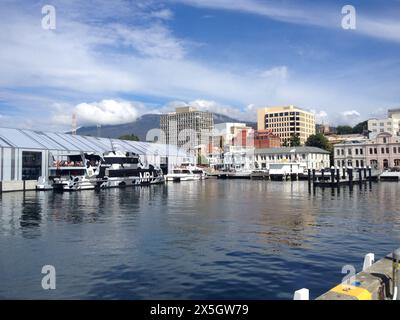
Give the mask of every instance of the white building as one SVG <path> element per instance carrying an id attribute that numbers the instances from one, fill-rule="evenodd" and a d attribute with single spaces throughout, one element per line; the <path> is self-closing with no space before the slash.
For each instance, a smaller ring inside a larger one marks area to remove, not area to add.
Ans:
<path id="1" fill-rule="evenodd" d="M 319 148 L 313 147 L 305 147 L 302 146 L 298 147 L 286 147 L 262 149 L 256 149 L 254 154 L 255 164 L 256 169 L 270 169 L 270 164 L 283 163 L 300 163 L 304 169 L 314 169 L 318 170 L 324 168 L 330 167 L 330 153 L 327 151 Z"/>
<path id="2" fill-rule="evenodd" d="M 29 189 L 35 189 L 37 179 L 41 176 L 48 177 L 49 171 L 49 167 L 55 160 L 63 160 L 66 155 L 75 154 L 79 154 L 85 152 L 92 152 L 100 154 L 110 151 L 114 149 L 138 154 L 141 158 L 142 162 L 160 166 L 165 171 L 171 170 L 175 166 L 179 165 L 187 158 L 186 154 L 178 150 L 176 146 L 153 143 L 130 141 L 83 136 L 60 133 L 38 131 L 7 128 L 0 128 L 0 191 L 7 191 Z"/>
<path id="3" fill-rule="evenodd" d="M 400 136 L 400 109 L 388 109 L 388 118 L 382 119 L 372 119 L 368 120 L 368 129 L 370 132 L 370 138 L 374 140 L 378 134 L 386 132 L 394 136 Z"/>
<path id="4" fill-rule="evenodd" d="M 214 125 L 213 136 L 213 146 L 212 151 L 208 156 L 210 166 L 218 169 L 233 170 L 251 170 L 254 166 L 253 158 L 254 152 L 254 141 L 252 138 L 253 129 L 244 123 L 222 123 Z"/>

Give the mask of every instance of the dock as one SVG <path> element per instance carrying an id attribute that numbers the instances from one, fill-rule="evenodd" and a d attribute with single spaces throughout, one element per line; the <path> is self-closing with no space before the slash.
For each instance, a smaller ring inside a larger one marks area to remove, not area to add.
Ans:
<path id="1" fill-rule="evenodd" d="M 343 186 L 349 186 L 351 187 L 356 184 L 360 184 L 370 182 L 375 182 L 379 180 L 379 176 L 378 173 L 372 171 L 372 167 L 354 168 L 350 167 L 341 169 L 337 167 L 333 167 L 329 170 L 322 169 L 320 173 L 316 173 L 315 169 L 312 170 L 308 169 L 308 181 L 309 187 L 314 186 L 312 187 L 333 188 Z"/>
<path id="2" fill-rule="evenodd" d="M 395 300 L 400 299 L 399 295 L 397 294 L 400 282 L 400 248 L 394 251 L 396 252 L 387 255 L 375 263 L 375 257 L 373 253 L 369 253 L 365 256 L 362 271 L 349 277 L 343 282 L 339 284 L 315 299 L 317 300 Z M 304 288 L 295 292 L 294 296 L 294 300 L 309 300 L 309 290 Z"/>

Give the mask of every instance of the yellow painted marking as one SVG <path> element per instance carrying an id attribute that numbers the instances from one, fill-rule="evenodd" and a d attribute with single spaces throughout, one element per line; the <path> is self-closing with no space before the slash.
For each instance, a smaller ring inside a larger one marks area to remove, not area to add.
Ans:
<path id="1" fill-rule="evenodd" d="M 336 293 L 355 297 L 359 300 L 372 300 L 372 294 L 367 290 L 363 288 L 350 285 L 342 284 L 340 284 L 329 291 L 334 292 Z"/>

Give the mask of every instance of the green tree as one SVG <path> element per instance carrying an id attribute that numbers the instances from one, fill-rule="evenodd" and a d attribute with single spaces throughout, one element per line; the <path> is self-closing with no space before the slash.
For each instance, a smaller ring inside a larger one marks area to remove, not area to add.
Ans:
<path id="1" fill-rule="evenodd" d="M 319 134 L 312 135 L 308 138 L 305 144 L 306 146 L 317 147 L 327 151 L 330 153 L 330 162 L 331 166 L 334 165 L 334 150 L 333 146 L 329 141 L 322 133 L 317 133 Z"/>
<path id="2" fill-rule="evenodd" d="M 118 138 L 122 140 L 136 141 L 140 141 L 139 137 L 134 134 L 126 134 L 128 135 L 123 135 Z"/>
<path id="3" fill-rule="evenodd" d="M 301 143 L 300 139 L 299 134 L 293 134 L 290 138 L 289 142 L 291 147 L 300 146 L 301 144 Z"/>
<path id="4" fill-rule="evenodd" d="M 364 121 L 362 122 L 361 122 L 354 126 L 352 132 L 355 134 L 361 134 L 366 130 L 368 129 L 368 121 Z"/>
<path id="5" fill-rule="evenodd" d="M 337 132 L 337 134 L 352 134 L 353 132 L 353 128 L 351 126 L 345 125 L 343 126 L 339 126 L 336 128 Z"/>

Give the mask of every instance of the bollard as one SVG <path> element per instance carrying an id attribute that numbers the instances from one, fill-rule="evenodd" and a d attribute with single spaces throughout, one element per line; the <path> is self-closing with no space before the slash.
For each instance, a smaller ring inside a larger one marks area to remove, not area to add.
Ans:
<path id="1" fill-rule="evenodd" d="M 321 178 L 322 182 L 325 182 L 325 171 L 323 167 L 321 170 Z"/>
<path id="2" fill-rule="evenodd" d="M 340 178 L 340 168 L 338 167 L 336 167 L 336 179 L 339 186 Z"/>
<path id="3" fill-rule="evenodd" d="M 359 182 L 361 185 L 362 177 L 362 170 L 360 166 L 358 170 L 359 178 Z"/>
<path id="4" fill-rule="evenodd" d="M 351 186 L 353 182 L 353 169 L 350 165 L 348 168 L 349 182 Z"/>
<path id="5" fill-rule="evenodd" d="M 346 177 L 346 168 L 344 167 L 343 166 L 342 171 L 343 173 L 342 178 L 345 179 Z"/>
<path id="6" fill-rule="evenodd" d="M 309 300 L 309 289 L 304 288 L 296 291 L 295 291 L 294 295 L 293 300 Z"/>
<path id="7" fill-rule="evenodd" d="M 393 253 L 393 276 L 392 274 L 393 283 L 392 288 L 393 286 L 393 300 L 400 300 L 399 287 L 400 289 L 400 249 L 396 249 Z"/>
<path id="8" fill-rule="evenodd" d="M 371 266 L 375 262 L 375 258 L 374 253 L 369 253 L 367 254 L 366 254 L 364 259 L 363 266 L 363 267 L 362 271 L 364 271 Z"/>
<path id="9" fill-rule="evenodd" d="M 332 186 L 334 185 L 335 175 L 335 169 L 332 165 L 330 172 L 331 176 L 331 180 Z"/>
<path id="10" fill-rule="evenodd" d="M 312 169 L 312 176 L 313 184 L 316 180 L 316 170 L 314 169 Z"/>
<path id="11" fill-rule="evenodd" d="M 368 166 L 368 169 L 369 181 L 372 181 L 372 170 L 371 166 Z"/>
<path id="12" fill-rule="evenodd" d="M 367 168 L 368 167 L 364 166 L 364 176 L 365 182 L 367 179 Z"/>

